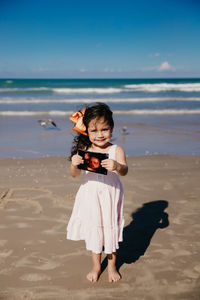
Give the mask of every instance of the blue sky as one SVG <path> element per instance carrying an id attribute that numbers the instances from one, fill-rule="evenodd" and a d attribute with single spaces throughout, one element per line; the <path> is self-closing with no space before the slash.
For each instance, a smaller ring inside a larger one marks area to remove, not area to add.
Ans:
<path id="1" fill-rule="evenodd" d="M 143 0 L 133 1 L 103 0 L 99 1 L 79 0 L 0 0 L 0 78 L 136 78 L 169 77 L 200 77 L 200 0 L 186 0 L 154 0 L 148 1 Z"/>

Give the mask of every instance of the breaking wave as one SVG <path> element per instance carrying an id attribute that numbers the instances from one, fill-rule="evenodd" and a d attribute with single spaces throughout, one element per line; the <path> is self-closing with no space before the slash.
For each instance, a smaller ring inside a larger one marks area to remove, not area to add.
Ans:
<path id="1" fill-rule="evenodd" d="M 153 110 L 155 109 L 150 110 L 144 109 L 140 109 L 142 110 L 114 110 L 113 112 L 114 114 L 125 115 L 183 115 L 200 114 L 200 109 L 167 109 Z M 62 116 L 69 115 L 73 113 L 73 111 L 62 111 L 52 110 L 50 111 L 0 111 L 0 116 L 37 116 L 41 115 L 58 116 Z"/>
<path id="2" fill-rule="evenodd" d="M 191 92 L 200 92 L 200 83 L 185 83 L 177 84 L 179 83 L 174 84 L 170 83 L 157 83 L 155 84 L 135 84 L 125 85 L 125 88 L 131 90 L 131 91 L 154 92 L 161 92 L 172 91 Z"/>
<path id="3" fill-rule="evenodd" d="M 176 101 L 180 101 L 189 102 L 193 101 L 196 102 L 200 102 L 200 97 L 167 97 L 149 98 L 151 97 L 145 98 L 127 98 L 119 99 L 121 98 L 115 99 L 105 99 L 107 98 L 99 99 L 42 99 L 30 98 L 20 99 L 5 97 L 0 100 L 0 104 L 34 104 L 47 103 L 45 104 L 52 103 L 92 103 L 96 102 L 115 103 L 144 103 L 157 102 Z"/>

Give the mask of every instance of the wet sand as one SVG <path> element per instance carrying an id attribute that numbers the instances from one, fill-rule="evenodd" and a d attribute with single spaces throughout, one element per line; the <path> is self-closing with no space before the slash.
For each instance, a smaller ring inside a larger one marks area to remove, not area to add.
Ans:
<path id="1" fill-rule="evenodd" d="M 65 157 L 58 157 L 22 159 L 1 158 L 0 187 L 0 300 L 40 299 L 44 300 L 77 299 L 142 299 L 147 300 L 172 299 L 200 299 L 200 222 L 200 156 L 168 155 L 148 155 L 137 157 L 128 157 L 129 169 L 128 175 L 121 178 L 125 191 L 125 200 L 124 213 L 125 217 L 124 240 L 120 247 L 118 255 L 118 266 L 122 279 L 117 283 L 108 284 L 105 254 L 102 259 L 102 273 L 98 282 L 93 284 L 87 281 L 85 277 L 91 266 L 90 253 L 85 250 L 84 242 L 76 242 L 65 240 L 66 228 L 72 209 L 75 195 L 82 178 L 74 179 L 69 176 L 69 164 Z"/>
<path id="2" fill-rule="evenodd" d="M 200 120 L 199 115 L 192 115 L 172 116 L 164 115 L 158 116 L 138 115 L 115 115 L 115 125 L 112 138 L 112 142 L 121 146 L 125 149 L 126 154 L 130 156 L 136 156 L 150 154 L 176 154 L 187 155 L 200 154 L 200 147 L 199 143 L 200 137 Z M 62 156 L 69 155 L 74 134 L 72 122 L 69 122 L 68 117 L 58 117 L 52 118 L 57 125 L 56 129 L 54 126 L 42 128 L 37 121 L 41 118 L 48 119 L 48 116 L 16 117 L 4 117 L 0 116 L 0 157 L 21 158 L 32 158 L 52 156 Z M 122 135 L 122 127 L 127 127 L 126 133 Z"/>

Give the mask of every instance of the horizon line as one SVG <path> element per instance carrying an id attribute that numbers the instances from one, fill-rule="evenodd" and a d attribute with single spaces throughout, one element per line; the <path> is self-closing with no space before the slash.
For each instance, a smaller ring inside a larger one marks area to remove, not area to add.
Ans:
<path id="1" fill-rule="evenodd" d="M 200 75 L 199 77 L 193 77 L 195 76 L 190 77 L 186 76 L 188 77 L 114 77 L 110 78 L 106 77 L 83 77 L 60 77 L 22 77 L 0 77 L 0 80 L 10 80 L 14 79 L 25 80 L 33 79 L 31 80 L 50 80 L 48 79 L 57 80 L 96 80 L 133 80 L 137 79 L 136 80 L 156 79 L 160 80 L 165 79 L 200 79 Z"/>

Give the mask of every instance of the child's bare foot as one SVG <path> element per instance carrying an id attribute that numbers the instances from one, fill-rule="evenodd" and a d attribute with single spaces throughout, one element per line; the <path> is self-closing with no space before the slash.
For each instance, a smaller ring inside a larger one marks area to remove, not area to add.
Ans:
<path id="1" fill-rule="evenodd" d="M 115 267 L 111 267 L 113 268 L 108 268 L 108 279 L 110 283 L 119 281 L 121 278 L 120 274 L 118 273 Z"/>
<path id="2" fill-rule="evenodd" d="M 101 272 L 101 254 L 98 254 L 92 253 L 93 268 L 92 269 L 87 275 L 87 279 L 91 282 L 97 282 Z"/>
<path id="3" fill-rule="evenodd" d="M 119 281 L 121 278 L 120 274 L 117 272 L 116 265 L 116 253 L 112 253 L 107 255 L 108 259 L 108 279 L 110 283 Z"/>
<path id="4" fill-rule="evenodd" d="M 87 275 L 87 279 L 91 282 L 97 282 L 100 274 L 101 272 L 101 270 L 97 269 L 95 269 L 95 268 L 91 270 Z"/>

